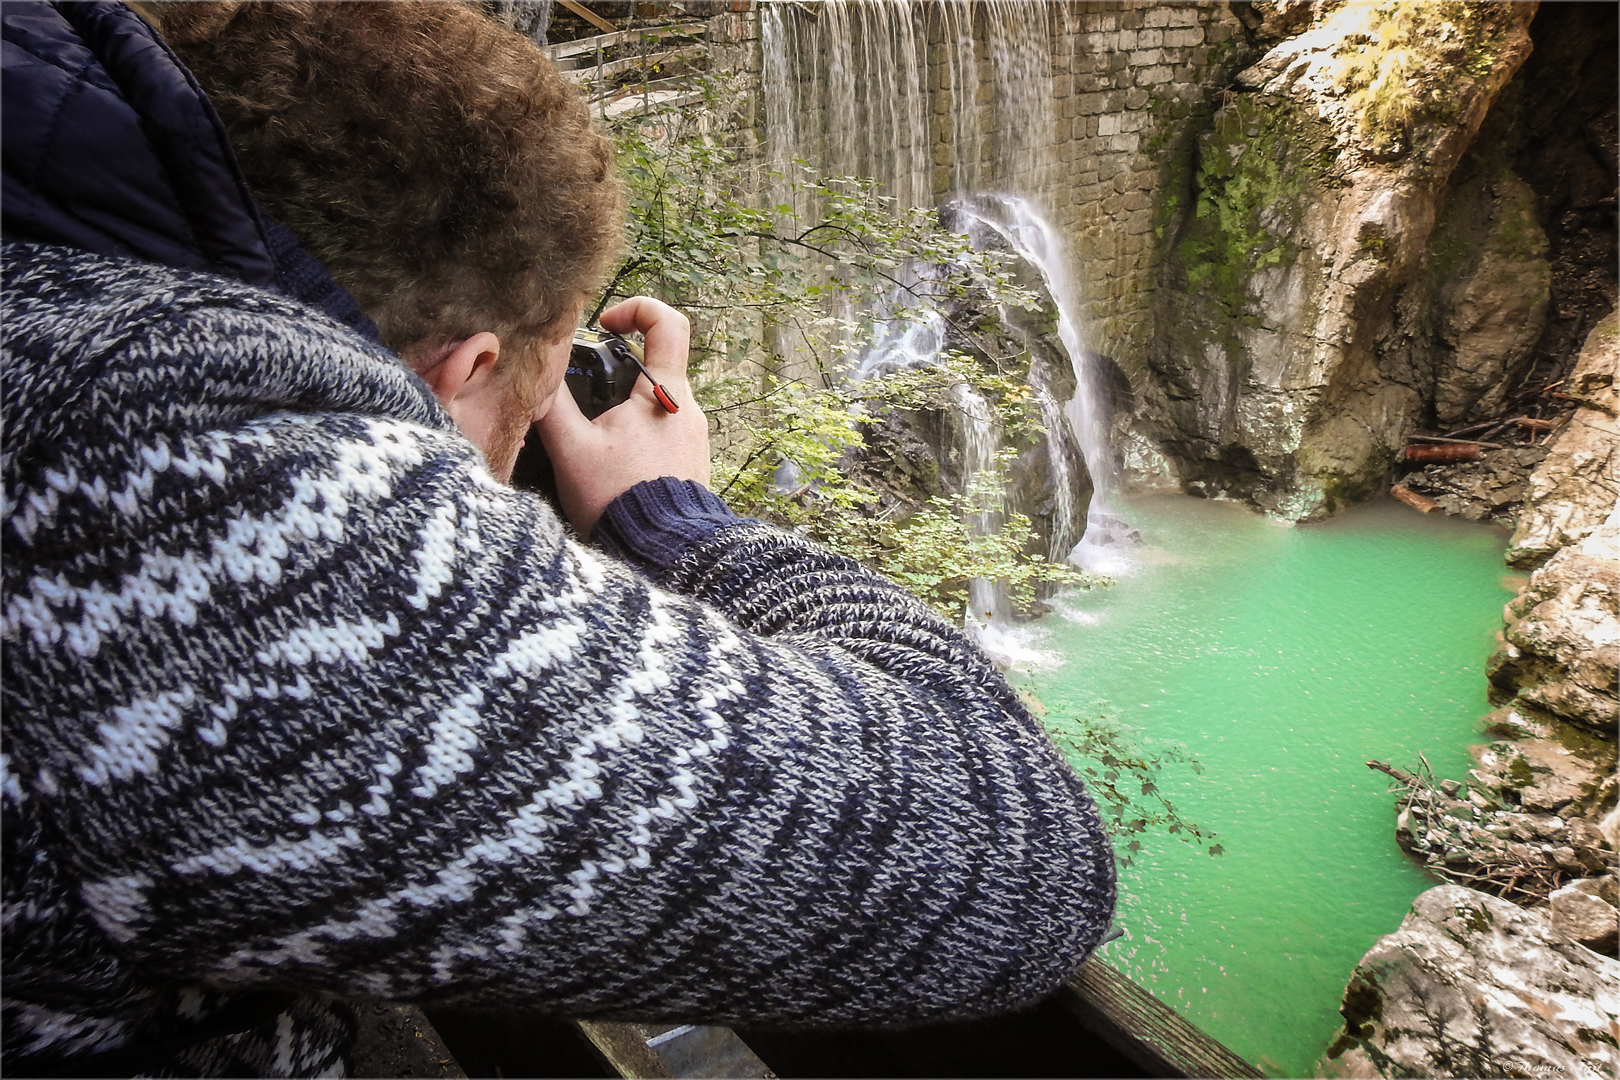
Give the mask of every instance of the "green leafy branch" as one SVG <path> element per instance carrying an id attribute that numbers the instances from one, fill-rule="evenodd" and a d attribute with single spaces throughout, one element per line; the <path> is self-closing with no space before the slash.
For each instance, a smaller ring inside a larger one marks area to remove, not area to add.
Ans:
<path id="1" fill-rule="evenodd" d="M 1182 764 L 1197 776 L 1205 769 L 1179 742 L 1149 752 L 1138 747 L 1124 727 L 1099 711 L 1094 717 L 1044 717 L 1047 728 L 1081 774 L 1104 816 L 1104 823 L 1115 842 L 1117 859 L 1126 867 L 1142 849 L 1140 834 L 1160 829 L 1186 843 L 1206 848 L 1211 857 L 1225 853 L 1216 833 L 1185 818 L 1158 786 L 1166 768 Z"/>

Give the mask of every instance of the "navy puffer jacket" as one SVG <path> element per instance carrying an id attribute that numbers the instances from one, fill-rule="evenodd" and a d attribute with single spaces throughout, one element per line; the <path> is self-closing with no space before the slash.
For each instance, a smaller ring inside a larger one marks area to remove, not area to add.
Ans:
<path id="1" fill-rule="evenodd" d="M 378 332 L 354 301 L 296 241 L 258 207 L 238 167 L 221 120 L 188 70 L 139 16 L 119 2 L 5 3 L 0 77 L 3 81 L 3 228 L 5 239 L 62 245 L 103 255 L 139 258 L 178 269 L 209 271 L 279 292 L 317 308 L 375 340 Z"/>

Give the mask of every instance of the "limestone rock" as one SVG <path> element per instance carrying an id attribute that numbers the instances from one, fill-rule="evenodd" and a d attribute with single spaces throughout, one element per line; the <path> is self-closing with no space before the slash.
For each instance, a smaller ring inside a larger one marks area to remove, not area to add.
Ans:
<path id="1" fill-rule="evenodd" d="M 1477 416 L 1489 417 L 1501 413 L 1511 388 L 1516 385 L 1546 326 L 1550 292 L 1550 269 L 1547 238 L 1536 222 L 1535 195 L 1527 183 L 1504 168 L 1494 173 L 1482 172 L 1449 192 L 1431 241 L 1427 277 L 1432 296 L 1426 306 L 1434 328 L 1427 362 L 1434 374 L 1433 402 L 1437 422 L 1444 430 Z"/>
<path id="2" fill-rule="evenodd" d="M 1592 950 L 1612 956 L 1620 945 L 1620 910 L 1599 896 L 1583 890 L 1572 884 L 1553 892 L 1549 898 L 1550 919 L 1554 928 Z"/>
<path id="3" fill-rule="evenodd" d="M 1357 1077 L 1408 1075 L 1435 1077 L 1542 1076 L 1590 1077 L 1615 1075 L 1620 1063 L 1615 1033 L 1620 1030 L 1620 962 L 1584 948 L 1554 926 L 1547 916 L 1459 886 L 1445 885 L 1422 893 L 1397 931 L 1381 939 L 1361 960 L 1350 979 L 1341 1008 L 1346 1024 L 1323 1065 L 1327 1075 Z"/>
<path id="4" fill-rule="evenodd" d="M 1404 486 L 1435 501 L 1444 512 L 1479 521 L 1488 520 L 1511 527 L 1522 504 L 1529 473 L 1547 455 L 1540 447 L 1506 447 L 1486 450 L 1476 460 L 1459 464 L 1433 464 L 1408 474 L 1401 480 Z"/>
<path id="5" fill-rule="evenodd" d="M 1254 0 L 1250 2 L 1239 0 L 1231 5 L 1233 11 L 1259 42 L 1270 43 L 1297 32 L 1309 23 L 1313 4 L 1308 0 Z"/>
<path id="6" fill-rule="evenodd" d="M 1532 473 L 1523 509 L 1507 555 L 1510 564 L 1525 568 L 1541 565 L 1555 552 L 1590 535 L 1609 515 L 1615 504 L 1617 471 L 1620 467 L 1620 430 L 1615 419 L 1620 400 L 1615 381 L 1620 355 L 1620 313 L 1612 312 L 1589 333 L 1574 371 L 1567 381 L 1570 395 L 1587 404 L 1581 405 L 1540 466 Z"/>
<path id="7" fill-rule="evenodd" d="M 1382 354 L 1396 299 L 1423 269 L 1446 183 L 1500 92 L 1530 52 L 1530 8 L 1491 5 L 1451 59 L 1435 61 L 1446 73 L 1447 122 L 1414 121 L 1396 133 L 1369 129 L 1342 81 L 1344 41 L 1365 33 L 1366 7 L 1318 5 L 1310 29 L 1275 45 L 1239 78 L 1200 140 L 1189 174 L 1190 198 L 1165 225 L 1173 244 L 1155 306 L 1156 335 L 1137 409 L 1138 422 L 1166 451 L 1184 485 L 1221 492 L 1289 520 L 1314 520 L 1381 491 L 1396 453 L 1432 403 L 1435 376 L 1404 357 L 1391 366 Z M 1487 229 L 1480 255 L 1457 282 L 1448 333 L 1474 369 L 1449 383 L 1459 409 L 1501 390 L 1491 382 L 1521 362 L 1545 303 L 1508 283 L 1537 256 Z M 1504 189 L 1503 205 L 1524 203 L 1523 191 Z M 1281 27 L 1282 8 L 1257 13 Z"/>
<path id="8" fill-rule="evenodd" d="M 1600 898 L 1612 906 L 1620 907 L 1620 879 L 1612 868 L 1611 872 L 1601 877 L 1579 879 L 1570 883 L 1569 888 Z"/>
<path id="9" fill-rule="evenodd" d="M 1620 580 L 1620 509 L 1576 545 L 1563 549 L 1531 577 L 1529 585 L 1506 610 L 1509 623 L 1501 642 L 1487 664 L 1492 700 L 1550 715 L 1601 732 L 1613 731 L 1620 707 Z"/>

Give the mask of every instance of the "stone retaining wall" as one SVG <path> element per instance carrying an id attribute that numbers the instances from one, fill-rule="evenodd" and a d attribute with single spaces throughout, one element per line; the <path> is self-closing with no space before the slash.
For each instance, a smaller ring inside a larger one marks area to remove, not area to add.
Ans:
<path id="1" fill-rule="evenodd" d="M 1096 351 L 1113 357 L 1130 376 L 1141 372 L 1146 345 L 1153 333 L 1152 312 L 1158 269 L 1174 205 L 1185 198 L 1194 118 L 1207 119 L 1222 88 L 1250 56 L 1241 26 L 1226 4 L 1099 2 L 1066 4 L 1054 44 L 1053 94 L 1057 105 L 1057 153 L 1062 166 L 1057 199 L 1059 221 L 1074 246 L 1084 307 L 1084 338 Z"/>

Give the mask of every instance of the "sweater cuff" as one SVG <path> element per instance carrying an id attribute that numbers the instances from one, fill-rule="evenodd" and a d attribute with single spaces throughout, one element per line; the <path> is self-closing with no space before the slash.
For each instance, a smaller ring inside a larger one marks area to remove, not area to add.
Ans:
<path id="1" fill-rule="evenodd" d="M 637 484 L 608 504 L 593 531 L 591 540 L 606 552 L 653 572 L 671 569 L 689 547 L 720 530 L 747 520 L 732 512 L 721 499 L 699 483 L 664 477 Z"/>

